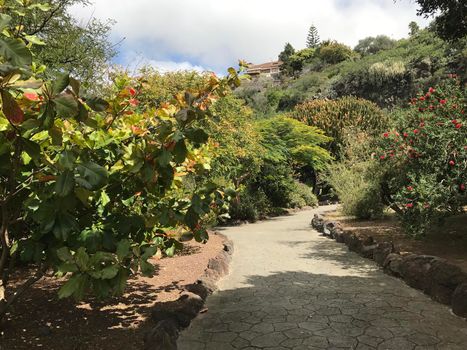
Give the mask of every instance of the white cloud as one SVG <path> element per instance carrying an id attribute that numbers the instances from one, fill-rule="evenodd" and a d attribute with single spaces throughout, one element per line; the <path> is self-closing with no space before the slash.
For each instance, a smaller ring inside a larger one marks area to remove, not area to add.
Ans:
<path id="1" fill-rule="evenodd" d="M 125 37 L 123 49 L 141 51 L 149 60 L 153 60 L 169 68 L 174 66 L 170 61 L 181 61 L 182 65 L 191 64 L 217 70 L 223 70 L 228 66 L 236 63 L 237 59 L 259 62 L 276 59 L 285 42 L 290 42 L 297 48 L 304 48 L 306 35 L 310 24 L 315 24 L 322 39 L 331 38 L 353 46 L 362 38 L 373 35 L 385 34 L 397 39 L 406 36 L 409 22 L 414 20 L 423 25 L 428 22 L 424 19 L 416 16 L 416 6 L 412 0 L 324 0 L 140 0 L 126 1 L 122 0 L 95 0 L 95 4 L 87 8 L 76 8 L 72 11 L 83 19 L 93 15 L 99 18 L 114 18 L 117 22 L 114 28 L 115 39 Z"/>
<path id="2" fill-rule="evenodd" d="M 125 69 L 131 72 L 136 72 L 141 68 L 146 66 L 150 66 L 162 73 L 174 71 L 193 71 L 202 72 L 208 70 L 203 67 L 199 65 L 195 65 L 187 61 L 158 60 L 149 59 L 145 53 L 139 53 L 132 51 L 124 52 L 121 59 L 123 65 Z"/>
<path id="3" fill-rule="evenodd" d="M 151 60 L 147 63 L 162 73 L 172 71 L 183 71 L 181 70 L 195 71 L 202 72 L 206 70 L 202 67 L 198 65 L 194 65 L 186 61 L 182 62 L 166 61 L 159 61 Z"/>

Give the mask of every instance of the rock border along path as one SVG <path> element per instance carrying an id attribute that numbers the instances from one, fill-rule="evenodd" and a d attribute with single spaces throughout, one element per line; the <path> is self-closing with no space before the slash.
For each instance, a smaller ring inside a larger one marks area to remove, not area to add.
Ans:
<path id="1" fill-rule="evenodd" d="M 180 336 L 178 344 L 180 350 L 278 349 L 386 349 L 409 350 L 414 349 L 467 350 L 467 322 L 452 314 L 448 308 L 433 301 L 422 293 L 405 285 L 402 281 L 383 273 L 375 263 L 347 250 L 345 246 L 318 235 L 310 226 L 310 221 L 314 214 L 322 212 L 327 208 L 318 208 L 254 224 L 226 228 L 221 232 L 232 240 L 235 248 L 229 275 L 219 281 L 219 290 L 207 299 L 209 311 L 198 316 Z"/>

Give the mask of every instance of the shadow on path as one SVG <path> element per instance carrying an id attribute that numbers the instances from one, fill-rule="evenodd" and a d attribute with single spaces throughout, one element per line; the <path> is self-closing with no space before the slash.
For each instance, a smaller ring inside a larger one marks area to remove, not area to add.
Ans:
<path id="1" fill-rule="evenodd" d="M 384 276 L 378 271 L 366 271 L 365 276 L 333 276 L 293 271 L 275 273 L 268 276 L 249 276 L 246 281 L 251 287 L 220 291 L 208 299 L 209 312 L 199 316 L 179 342 L 179 350 L 277 349 L 395 349 L 399 350 L 422 349 L 467 349 L 467 325 L 463 320 L 450 314 L 447 308 L 433 302 L 421 293 L 401 285 L 400 281 Z M 323 258 L 328 259 L 325 252 Z"/>

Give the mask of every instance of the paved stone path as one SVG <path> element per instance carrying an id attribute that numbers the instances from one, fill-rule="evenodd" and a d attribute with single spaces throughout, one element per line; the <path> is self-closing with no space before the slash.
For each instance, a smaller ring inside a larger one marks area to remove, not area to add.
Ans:
<path id="1" fill-rule="evenodd" d="M 467 322 L 453 315 L 448 308 L 431 300 L 420 292 L 408 287 L 401 281 L 384 274 L 372 262 L 347 251 L 345 246 L 319 236 L 309 225 L 314 213 L 323 208 L 304 212 L 259 223 L 224 229 L 223 233 L 233 240 L 235 249 L 230 274 L 219 282 L 220 290 L 207 300 L 208 312 L 197 317 L 189 328 L 182 333 L 179 340 L 179 350 L 278 349 L 386 349 L 409 350 L 414 349 L 467 350 Z"/>

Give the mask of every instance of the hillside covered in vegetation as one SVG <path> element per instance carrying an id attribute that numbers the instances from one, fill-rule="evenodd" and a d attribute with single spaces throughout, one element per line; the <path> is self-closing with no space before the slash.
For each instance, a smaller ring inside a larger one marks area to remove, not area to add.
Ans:
<path id="1" fill-rule="evenodd" d="M 407 39 L 393 40 L 385 36 L 363 38 L 354 49 L 332 40 L 319 41 L 317 28 L 310 28 L 307 48 L 296 50 L 288 43 L 278 57 L 283 63 L 278 77 L 247 77 L 242 61 L 239 68 L 228 68 L 225 76 L 187 71 L 163 73 L 149 66 L 132 73 L 112 63 L 116 48 L 109 39 L 112 22 L 92 21 L 84 27 L 69 14 L 70 6 L 88 4 L 86 0 L 0 0 L 0 205 L 1 219 L 0 242 L 0 319 L 29 287 L 47 274 L 66 279 L 58 296 L 81 299 L 91 294 L 103 298 L 123 293 L 129 276 L 139 273 L 150 275 L 156 271 L 150 260 L 154 255 L 172 257 L 188 239 L 206 243 L 209 229 L 216 225 L 259 220 L 291 209 L 317 205 L 320 199 L 339 199 L 346 214 L 362 218 L 380 217 L 389 207 L 398 216 L 408 234 L 421 238 L 446 217 L 464 212 L 466 204 L 467 163 L 466 94 L 467 39 L 464 25 L 451 25 L 458 12 L 443 9 L 430 27 L 421 29 L 411 22 Z M 32 269 L 31 277 L 13 288 L 10 277 L 26 266 Z"/>

